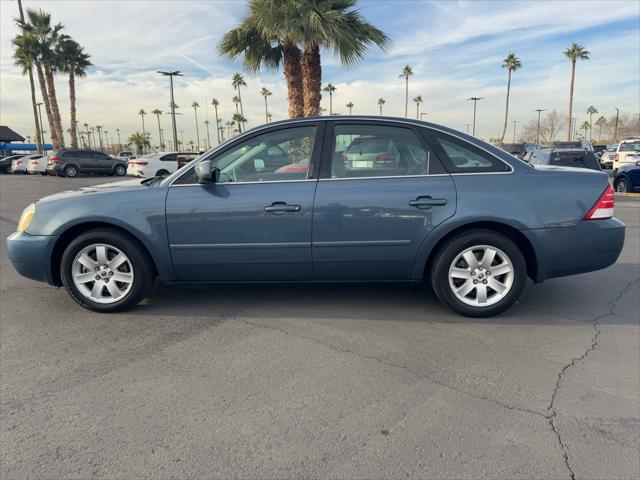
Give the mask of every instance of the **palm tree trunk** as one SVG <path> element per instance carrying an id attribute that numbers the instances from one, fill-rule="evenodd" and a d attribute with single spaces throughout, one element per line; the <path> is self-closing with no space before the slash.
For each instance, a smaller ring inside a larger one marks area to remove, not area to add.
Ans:
<path id="1" fill-rule="evenodd" d="M 221 142 L 220 136 L 220 132 L 219 130 L 220 126 L 218 118 L 218 113 L 217 106 L 218 105 L 214 106 L 215 111 L 216 123 L 216 127 L 218 144 L 222 143 Z"/>
<path id="2" fill-rule="evenodd" d="M 329 115 L 333 115 L 332 106 L 332 92 L 329 92 L 330 100 L 330 104 Z"/>
<path id="3" fill-rule="evenodd" d="M 307 45 L 301 59 L 302 91 L 303 89 L 304 116 L 316 116 L 320 115 L 321 88 L 322 76 L 322 70 L 319 46 L 315 45 Z"/>
<path id="4" fill-rule="evenodd" d="M 50 134 L 52 145 L 54 149 L 58 149 L 60 146 L 57 136 L 57 131 L 53 119 L 53 115 L 51 108 L 50 99 L 47 90 L 47 85 L 45 77 L 42 66 L 39 62 L 36 62 L 36 69 L 38 76 L 40 87 L 46 114 L 49 126 Z"/>
<path id="5" fill-rule="evenodd" d="M 589 142 L 592 142 L 592 115 L 590 112 L 589 117 Z"/>
<path id="6" fill-rule="evenodd" d="M 200 147 L 199 138 L 199 131 L 197 114 L 197 110 L 198 109 L 194 108 L 195 119 L 196 129 L 197 141 L 197 145 L 198 151 Z"/>
<path id="7" fill-rule="evenodd" d="M 379 105 L 380 115 L 381 117 L 382 115 L 382 105 Z"/>
<path id="8" fill-rule="evenodd" d="M 599 127 L 598 141 L 600 144 L 601 140 L 602 124 L 600 124 Z"/>
<path id="9" fill-rule="evenodd" d="M 160 149 L 163 150 L 164 148 L 162 140 L 162 135 L 160 123 L 160 118 L 159 114 L 156 114 L 157 118 L 158 127 L 159 137 L 159 141 Z"/>
<path id="10" fill-rule="evenodd" d="M 507 92 L 506 101 L 505 114 L 503 131 L 501 137 L 501 143 L 503 143 L 507 128 L 508 122 L 509 99 L 510 95 L 510 86 L 512 70 L 509 67 L 508 74 L 508 81 Z"/>
<path id="11" fill-rule="evenodd" d="M 47 88 L 49 95 L 55 128 L 59 144 L 59 147 L 64 147 L 65 142 L 64 139 L 64 133 L 62 128 L 60 111 L 59 109 L 55 87 L 53 70 L 49 67 L 45 67 L 45 76 L 47 83 Z"/>
<path id="12" fill-rule="evenodd" d="M 575 74 L 576 60 L 572 58 L 572 67 L 570 87 L 569 103 L 568 130 L 568 141 L 572 140 L 571 139 L 572 129 L 572 106 L 573 102 L 574 84 Z"/>
<path id="13" fill-rule="evenodd" d="M 265 94 L 264 98 L 265 104 L 265 123 L 268 123 L 268 110 L 267 97 Z"/>
<path id="14" fill-rule="evenodd" d="M 76 116 L 76 103 L 75 80 L 75 75 L 72 69 L 69 74 L 69 86 L 70 108 L 71 134 L 71 144 L 72 148 L 78 148 L 78 141 L 76 123 L 77 125 Z"/>
<path id="15" fill-rule="evenodd" d="M 35 136 L 37 149 L 37 152 L 41 154 L 43 153 L 43 140 L 41 137 L 41 130 L 36 103 L 35 87 L 32 68 L 30 66 L 28 73 L 29 73 L 30 87 L 35 126 L 36 130 Z"/>
<path id="16" fill-rule="evenodd" d="M 406 81 L 405 102 L 405 118 L 409 117 L 408 116 L 408 82 L 409 78 L 408 75 L 405 77 Z"/>
<path id="17" fill-rule="evenodd" d="M 419 109 L 420 105 L 417 101 L 416 103 L 416 118 L 419 119 Z"/>

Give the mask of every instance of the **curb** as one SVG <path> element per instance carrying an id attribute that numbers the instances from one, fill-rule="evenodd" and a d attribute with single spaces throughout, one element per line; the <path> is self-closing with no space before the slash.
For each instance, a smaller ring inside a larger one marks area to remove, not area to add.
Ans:
<path id="1" fill-rule="evenodd" d="M 616 192 L 615 195 L 618 196 L 633 198 L 640 198 L 640 193 L 620 193 Z"/>

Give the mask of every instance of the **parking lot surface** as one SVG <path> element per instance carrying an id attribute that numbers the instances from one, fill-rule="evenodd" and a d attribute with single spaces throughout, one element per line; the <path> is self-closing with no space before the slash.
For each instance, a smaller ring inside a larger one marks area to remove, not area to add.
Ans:
<path id="1" fill-rule="evenodd" d="M 19 214 L 26 205 L 44 195 L 79 186 L 113 181 L 103 177 L 74 179 L 0 175 L 0 360 L 1 478 L 417 478 L 640 478 L 640 201 L 636 198 L 616 198 L 616 215 L 627 224 L 626 244 L 618 263 L 606 270 L 527 286 L 519 304 L 496 319 L 463 318 L 441 306 L 426 285 L 214 285 L 198 287 L 156 287 L 150 298 L 132 312 L 108 315 L 94 314 L 76 305 L 64 291 L 19 277 L 7 259 L 4 238 L 15 230 Z"/>

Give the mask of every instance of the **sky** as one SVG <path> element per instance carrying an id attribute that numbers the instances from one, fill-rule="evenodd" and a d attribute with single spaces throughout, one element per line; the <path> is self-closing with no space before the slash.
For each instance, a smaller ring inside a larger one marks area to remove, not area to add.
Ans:
<path id="1" fill-rule="evenodd" d="M 513 74 L 508 131 L 535 118 L 537 108 L 567 113 L 571 62 L 561 54 L 573 41 L 583 45 L 591 52 L 590 61 L 578 61 L 573 110 L 579 124 L 586 119 L 585 109 L 592 104 L 607 118 L 615 117 L 615 107 L 629 114 L 640 113 L 640 1 L 479 1 L 359 0 L 360 13 L 392 38 L 392 46 L 384 52 L 374 47 L 356 68 L 343 68 L 330 51 L 322 51 L 323 83 L 334 83 L 333 111 L 348 114 L 347 103 L 354 102 L 353 114 L 378 114 L 377 98 L 385 98 L 384 115 L 404 116 L 404 80 L 398 77 L 404 64 L 411 65 L 409 116 L 417 116 L 413 96 L 422 95 L 424 119 L 464 131 L 473 118 L 473 105 L 467 97 L 484 97 L 477 107 L 477 135 L 486 139 L 500 135 L 504 118 L 507 71 L 501 67 L 502 60 L 513 51 L 524 66 Z M 202 145 L 206 136 L 204 119 L 213 120 L 212 97 L 220 100 L 219 114 L 227 121 L 233 113 L 231 77 L 234 72 L 244 73 L 247 85 L 241 94 L 249 127 L 265 122 L 264 101 L 259 92 L 264 86 L 273 92 L 268 104 L 274 120 L 287 117 L 286 88 L 282 72 L 246 73 L 239 62 L 219 57 L 215 48 L 222 35 L 237 24 L 246 10 L 246 1 L 199 0 L 128 1 L 124 0 L 23 0 L 24 8 L 46 9 L 91 55 L 93 66 L 77 85 L 78 120 L 82 124 L 103 125 L 113 139 L 117 127 L 123 138 L 142 128 L 139 109 L 169 111 L 169 80 L 157 74 L 156 70 L 181 70 L 185 76 L 175 80 L 175 101 L 180 107 L 177 122 L 185 141 L 196 140 L 194 110 L 189 106 L 196 100 L 201 106 L 197 115 Z M 28 80 L 13 63 L 11 39 L 17 34 L 13 19 L 19 13 L 16 0 L 0 0 L 0 122 L 25 136 L 34 134 Z M 59 75 L 56 85 L 65 130 L 69 127 L 68 80 Z M 158 133 L 156 117 L 145 116 L 146 128 L 156 145 Z M 170 129 L 170 116 L 166 113 L 159 117 L 166 136 Z M 322 106 L 329 109 L 329 97 L 324 93 Z"/>

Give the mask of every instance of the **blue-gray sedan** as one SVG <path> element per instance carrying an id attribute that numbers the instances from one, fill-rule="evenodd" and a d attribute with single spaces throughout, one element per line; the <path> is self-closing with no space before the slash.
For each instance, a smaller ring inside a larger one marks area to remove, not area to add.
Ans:
<path id="1" fill-rule="evenodd" d="M 535 282 L 605 268 L 616 261 L 624 242 L 625 225 L 613 216 L 614 197 L 605 172 L 550 166 L 532 166 L 480 140 L 442 126 L 403 119 L 352 116 L 295 119 L 261 126 L 221 144 L 168 177 L 120 182 L 64 192 L 41 199 L 25 209 L 16 232 L 7 239 L 9 258 L 21 275 L 65 288 L 77 303 L 95 311 L 110 312 L 136 306 L 157 280 L 166 283 L 234 282 L 325 282 L 428 281 L 440 300 L 464 315 L 487 316 L 503 312 L 519 298 L 528 276 Z"/>

